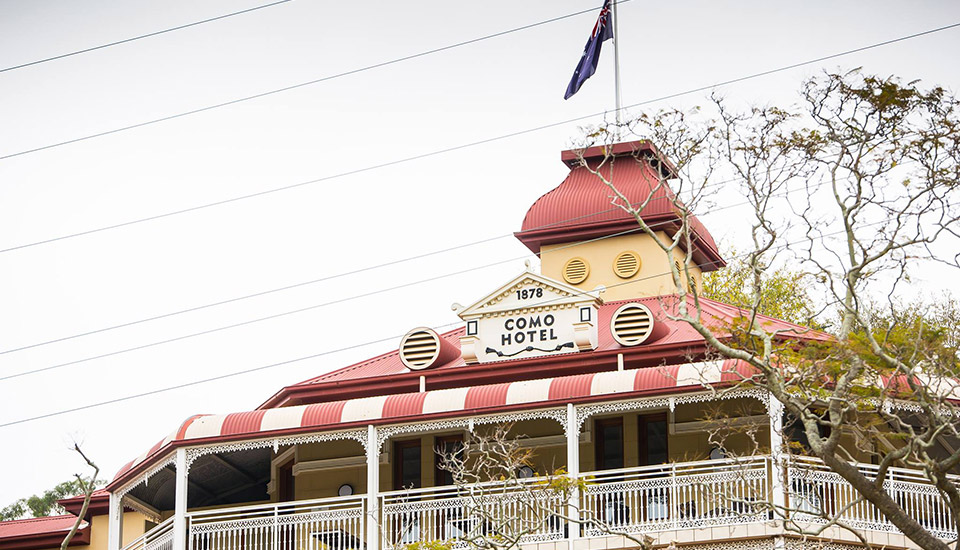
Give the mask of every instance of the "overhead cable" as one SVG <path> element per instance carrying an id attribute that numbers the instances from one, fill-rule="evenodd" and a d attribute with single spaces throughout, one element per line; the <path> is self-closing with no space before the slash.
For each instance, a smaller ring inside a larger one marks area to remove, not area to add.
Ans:
<path id="1" fill-rule="evenodd" d="M 280 0 L 274 2 L 226 14 L 153 32 L 100 45 L 45 58 L 0 69 L 0 73 L 7 72 L 52 61 L 66 58 L 148 38 L 228 18 L 291 2 L 293 0 Z"/>
<path id="2" fill-rule="evenodd" d="M 9 252 L 111 230 L 197 211 L 298 188 L 318 183 L 424 159 L 545 130 L 552 128 L 603 116 L 607 112 L 599 112 L 512 132 L 377 164 L 249 194 L 230 198 L 119 223 L 0 249 L 0 253 Z M 678 92 L 624 106 L 623 109 L 634 108 L 764 76 L 848 55 L 958 27 L 960 23 L 949 25 L 813 59 Z M 0 160 L 40 150 L 42 148 L 0 157 Z M 65 142 L 45 147 L 50 148 L 71 142 Z M 80 140 L 97 136 L 89 136 Z"/>
<path id="3" fill-rule="evenodd" d="M 369 345 L 389 341 L 403 336 L 399 335 L 370 341 L 345 347 L 252 368 L 157 389 L 71 408 L 20 419 L 0 424 L 0 428 L 16 425 L 38 420 L 131 400 L 216 381 L 287 365 Z M 653 278 L 672 274 L 668 271 L 609 286 L 612 287 L 625 286 Z M 769 249 L 773 251 L 782 250 L 808 241 L 803 240 L 783 244 Z M 863 225 L 866 227 L 888 223 L 889 219 Z M 712 261 L 696 265 L 701 268 L 716 264 Z M 833 233 L 822 235 L 823 237 L 843 234 L 844 230 Z M 730 258 L 732 259 L 749 256 L 750 252 Z M 460 324 L 456 322 L 434 328 L 441 328 Z M 585 290 L 582 294 L 588 294 Z"/>
<path id="4" fill-rule="evenodd" d="M 448 278 L 525 259 L 530 255 L 524 255 L 430 277 L 389 287 L 383 288 L 291 310 L 179 336 L 67 362 L 1 376 L 0 381 L 51 371 L 65 367 L 145 349 L 267 321 L 352 301 L 397 290 Z M 607 235 L 573 243 L 569 243 L 550 250 L 553 252 L 642 231 L 641 227 L 637 227 Z M 748 205 L 748 200 L 713 209 L 704 216 L 731 208 Z M 671 225 L 673 220 L 667 220 L 651 224 L 650 228 Z M 29 347 L 38 347 L 45 344 L 39 343 Z M 784 192 L 776 196 L 784 196 L 788 193 Z"/>
<path id="5" fill-rule="evenodd" d="M 588 13 L 594 12 L 596 7 L 575 12 L 479 37 L 389 60 L 287 86 L 247 96 L 138 123 L 105 131 L 1 156 L 2 160 L 114 134 L 229 106 L 265 97 L 380 68 L 499 37 Z M 619 5 L 632 0 L 618 0 Z"/>

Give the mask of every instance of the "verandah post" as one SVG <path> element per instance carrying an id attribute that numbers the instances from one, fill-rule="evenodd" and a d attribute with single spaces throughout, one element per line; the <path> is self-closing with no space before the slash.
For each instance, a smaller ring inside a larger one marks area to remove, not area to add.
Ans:
<path id="1" fill-rule="evenodd" d="M 772 393 L 768 393 L 767 407 L 769 419 L 771 458 L 771 499 L 775 512 L 785 510 L 786 504 L 785 471 L 782 451 L 783 447 L 783 405 Z"/>
<path id="2" fill-rule="evenodd" d="M 579 477 L 579 426 L 577 421 L 576 408 L 573 404 L 567 404 L 566 427 L 567 457 L 567 471 L 570 478 L 575 484 L 571 492 L 567 506 L 569 517 L 579 519 L 581 494 L 576 484 Z M 568 521 L 568 537 L 571 543 L 580 536 L 580 524 L 576 521 Z"/>
<path id="3" fill-rule="evenodd" d="M 122 546 L 122 534 L 123 514 L 122 497 L 114 493 L 109 493 L 108 541 L 108 550 L 121 550 Z"/>
<path id="4" fill-rule="evenodd" d="M 368 425 L 368 429 L 366 449 L 367 466 L 366 529 L 366 550 L 380 550 L 380 540 L 379 525 L 380 521 L 379 508 L 379 461 L 380 447 L 377 435 L 377 428 L 373 425 Z"/>
<path id="5" fill-rule="evenodd" d="M 175 503 L 173 529 L 173 550 L 187 550 L 187 527 L 186 520 L 187 506 L 188 472 L 186 460 L 186 448 L 179 448 L 176 450 L 175 475 Z"/>

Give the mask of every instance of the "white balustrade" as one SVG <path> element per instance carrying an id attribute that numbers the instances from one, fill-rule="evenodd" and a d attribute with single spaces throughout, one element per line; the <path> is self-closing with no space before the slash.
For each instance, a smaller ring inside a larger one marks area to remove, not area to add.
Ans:
<path id="1" fill-rule="evenodd" d="M 365 499 L 361 496 L 304 501 L 193 512 L 188 514 L 188 542 L 190 550 L 362 550 L 364 546 L 365 530 Z"/>
<path id="2" fill-rule="evenodd" d="M 765 520 L 769 516 L 761 504 L 769 501 L 768 482 L 768 460 L 765 456 L 738 460 L 718 460 L 671 464 L 595 472 L 582 476 L 586 483 L 582 500 L 582 512 L 586 536 L 595 536 L 611 533 L 631 533 L 746 523 Z"/>
<path id="3" fill-rule="evenodd" d="M 124 550 L 172 550 L 173 546 L 173 519 L 172 517 L 159 524 L 149 531 L 124 547 Z"/>
<path id="4" fill-rule="evenodd" d="M 565 539 L 568 532 L 566 495 L 544 479 L 536 478 L 519 482 L 482 484 L 460 488 L 449 486 L 381 493 L 378 518 L 368 518 L 365 495 L 190 512 L 186 516 L 189 550 L 362 550 L 365 546 L 367 521 L 378 522 L 385 549 L 417 541 L 457 541 L 486 536 L 501 536 L 531 542 Z M 741 524 L 773 520 L 770 508 L 773 470 L 770 456 L 704 461 L 582 473 L 574 502 L 579 502 L 582 536 L 600 536 L 611 533 L 637 533 Z M 821 523 L 834 516 L 852 528 L 893 532 L 897 529 L 870 503 L 858 501 L 855 489 L 816 459 L 794 456 L 786 463 L 786 502 L 797 522 Z M 881 484 L 885 491 L 918 522 L 941 539 L 955 538 L 956 522 L 938 492 L 918 471 L 892 467 Z M 123 550 L 173 550 L 173 523 L 172 517 L 127 546 Z M 870 479 L 876 479 L 877 467 L 862 463 L 858 468 Z"/>
<path id="5" fill-rule="evenodd" d="M 508 483 L 487 483 L 461 488 L 453 486 L 399 491 L 382 494 L 381 517 L 385 547 L 394 547 L 412 542 L 438 540 L 451 541 L 472 539 L 487 536 L 497 536 L 529 542 L 565 539 L 565 522 L 563 518 L 567 502 L 563 491 L 553 489 L 541 478 Z"/>
<path id="6" fill-rule="evenodd" d="M 859 493 L 838 474 L 831 471 L 818 460 L 806 457 L 792 457 L 788 466 L 788 482 L 787 486 L 788 506 L 795 511 L 794 519 L 800 522 L 825 523 L 827 517 L 838 517 L 843 524 L 856 529 L 893 532 L 897 530 L 874 505 L 865 501 L 857 502 Z M 881 485 L 891 498 L 926 529 L 940 538 L 949 540 L 956 537 L 956 525 L 948 507 L 937 490 L 920 472 L 901 468 L 890 468 Z M 868 479 L 876 480 L 879 467 L 861 463 L 858 468 Z"/>

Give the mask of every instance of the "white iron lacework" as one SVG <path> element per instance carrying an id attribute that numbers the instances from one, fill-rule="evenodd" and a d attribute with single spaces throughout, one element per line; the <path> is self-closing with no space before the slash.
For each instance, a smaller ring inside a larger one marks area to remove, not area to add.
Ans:
<path id="1" fill-rule="evenodd" d="M 644 410 L 658 408 L 668 408 L 672 410 L 676 405 L 683 404 L 733 399 L 744 398 L 755 398 L 768 407 L 768 392 L 761 388 L 749 388 L 732 391 L 706 392 L 674 396 L 650 398 L 626 401 L 600 403 L 591 405 L 576 406 L 577 424 L 577 431 L 580 432 L 585 421 L 592 416 L 603 414 Z"/>
<path id="2" fill-rule="evenodd" d="M 773 550 L 775 546 L 773 537 L 763 539 L 751 539 L 714 543 L 704 543 L 688 545 L 684 544 L 681 548 L 684 550 Z M 792 548 L 788 550 L 806 550 L 804 546 Z"/>
<path id="3" fill-rule="evenodd" d="M 123 503 L 123 507 L 129 508 L 144 515 L 149 521 L 156 523 L 160 523 L 162 519 L 158 514 L 132 497 Z"/>
<path id="4" fill-rule="evenodd" d="M 785 545 L 785 550 L 864 550 L 863 546 L 848 544 L 844 544 L 824 541 L 787 539 Z"/>
<path id="5" fill-rule="evenodd" d="M 114 492 L 117 498 L 121 499 L 133 489 L 141 484 L 149 486 L 149 478 L 153 476 L 170 465 L 175 463 L 176 452 L 172 452 L 164 459 L 157 463 L 152 467 L 130 483 Z"/>
<path id="6" fill-rule="evenodd" d="M 205 455 L 266 448 L 273 448 L 275 453 L 280 446 L 293 445 L 342 440 L 356 440 L 366 449 L 367 445 L 367 429 L 345 431 L 315 433 L 293 436 L 245 441 L 187 449 L 186 464 L 188 472 L 194 461 Z"/>
<path id="7" fill-rule="evenodd" d="M 466 429 L 472 432 L 475 425 L 508 423 L 528 420 L 549 419 L 555 420 L 564 427 L 566 423 L 566 409 L 541 409 L 543 410 L 520 411 L 513 413 L 467 418 L 457 418 L 424 423 L 377 427 L 377 452 L 379 453 L 384 443 L 392 437 L 405 434 L 453 429 Z"/>
<path id="8" fill-rule="evenodd" d="M 190 523 L 190 535 L 209 533 L 219 533 L 224 531 L 226 524 L 231 532 L 235 533 L 256 528 L 263 528 L 279 526 L 296 526 L 313 522 L 328 522 L 340 520 L 357 519 L 364 517 L 361 508 L 329 511 L 321 510 L 302 513 L 274 515 L 266 517 L 203 523 Z"/>

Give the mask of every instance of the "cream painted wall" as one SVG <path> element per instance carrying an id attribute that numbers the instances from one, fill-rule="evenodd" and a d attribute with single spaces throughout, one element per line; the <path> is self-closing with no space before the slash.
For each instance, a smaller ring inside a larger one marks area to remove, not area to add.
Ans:
<path id="1" fill-rule="evenodd" d="M 662 251 L 648 235 L 631 234 L 570 246 L 570 243 L 543 246 L 541 250 L 541 271 L 543 275 L 565 283 L 562 272 L 567 260 L 576 257 L 583 259 L 589 266 L 589 276 L 574 287 L 591 290 L 602 284 L 608 289 L 602 296 L 605 302 L 674 293 L 674 285 L 670 274 L 670 264 Z M 616 256 L 625 251 L 633 251 L 639 255 L 641 264 L 638 273 L 627 279 L 619 277 L 614 271 L 613 267 Z M 690 266 L 691 271 L 699 286 L 702 280 L 701 270 L 695 266 Z M 674 251 L 674 258 L 682 263 L 685 255 L 680 251 Z M 665 233 L 660 233 L 661 238 L 667 239 Z"/>
<path id="2" fill-rule="evenodd" d="M 91 519 L 91 530 L 90 543 L 86 545 L 71 546 L 70 548 L 78 550 L 107 550 L 108 544 L 108 515 L 93 516 Z M 125 512 L 123 518 L 123 530 L 122 545 L 125 546 L 131 543 L 139 537 L 144 534 L 146 525 L 146 517 L 142 514 L 138 512 Z M 59 550 L 59 546 L 48 549 L 51 550 Z"/>

